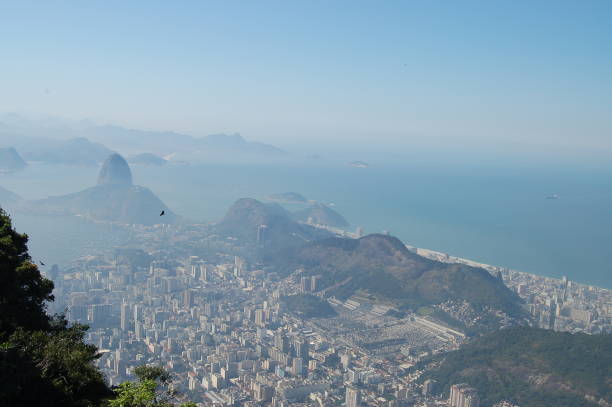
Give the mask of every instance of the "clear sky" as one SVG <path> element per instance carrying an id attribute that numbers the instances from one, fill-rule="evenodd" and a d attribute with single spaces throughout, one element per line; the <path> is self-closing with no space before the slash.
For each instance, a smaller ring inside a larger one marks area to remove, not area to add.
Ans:
<path id="1" fill-rule="evenodd" d="M 533 152 L 552 150 L 608 152 L 612 157 L 612 1 L 579 0 L 573 1 L 235 1 L 5 1 L 0 1 L 0 110 L 53 115 L 73 119 L 83 118 L 137 128 L 180 131 L 198 136 L 221 132 L 240 132 L 246 138 L 286 145 L 293 141 L 305 142 L 325 140 L 394 146 L 439 145 L 489 149 L 504 148 Z"/>

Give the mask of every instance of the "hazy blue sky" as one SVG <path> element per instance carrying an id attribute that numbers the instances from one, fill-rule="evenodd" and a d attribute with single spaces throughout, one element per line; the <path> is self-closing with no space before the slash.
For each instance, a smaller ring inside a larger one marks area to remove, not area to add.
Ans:
<path id="1" fill-rule="evenodd" d="M 562 1 L 218 1 L 17 1 L 0 1 L 0 110 L 40 113 L 75 119 L 86 118 L 144 129 L 169 129 L 197 135 L 238 131 L 248 138 L 285 145 L 290 141 L 329 138 L 393 145 L 440 145 L 485 148 L 510 148 L 532 152 L 552 150 L 612 152 L 612 1 Z"/>

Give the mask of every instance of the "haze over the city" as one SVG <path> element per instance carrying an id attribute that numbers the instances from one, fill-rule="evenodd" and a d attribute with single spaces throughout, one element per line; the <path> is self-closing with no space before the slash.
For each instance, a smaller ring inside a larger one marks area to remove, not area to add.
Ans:
<path id="1" fill-rule="evenodd" d="M 612 1 L 233 1 L 0 1 L 0 406 L 134 407 L 612 407 Z"/>
<path id="2" fill-rule="evenodd" d="M 0 42 L 2 50 L 0 111 L 77 120 L 86 119 L 140 129 L 176 131 L 198 136 L 221 132 L 238 133 L 285 148 L 317 149 L 319 145 L 384 151 L 424 147 L 498 154 L 505 152 L 542 156 L 556 153 L 583 158 L 591 153 L 605 160 L 612 152 L 612 51 L 612 5 L 607 1 L 477 2 L 368 2 L 364 1 L 312 2 L 172 2 L 154 1 L 41 2 L 19 1 L 0 4 Z"/>

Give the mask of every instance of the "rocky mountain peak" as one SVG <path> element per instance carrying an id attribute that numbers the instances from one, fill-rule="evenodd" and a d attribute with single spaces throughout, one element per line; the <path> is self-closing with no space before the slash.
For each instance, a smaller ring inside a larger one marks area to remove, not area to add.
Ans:
<path id="1" fill-rule="evenodd" d="M 121 155 L 114 153 L 105 160 L 98 176 L 98 185 L 106 185 L 110 184 L 115 185 L 132 185 L 132 176 L 131 171 L 127 162 Z"/>

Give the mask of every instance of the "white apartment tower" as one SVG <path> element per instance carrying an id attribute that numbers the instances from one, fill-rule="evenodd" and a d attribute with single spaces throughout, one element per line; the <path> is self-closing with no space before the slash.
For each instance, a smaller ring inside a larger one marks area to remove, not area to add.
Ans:
<path id="1" fill-rule="evenodd" d="M 455 384 L 451 386 L 450 393 L 449 403 L 451 407 L 479 407 L 479 398 L 476 389 L 471 387 L 467 384 L 463 383 L 464 384 Z"/>

